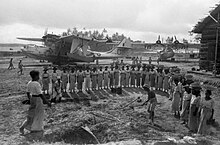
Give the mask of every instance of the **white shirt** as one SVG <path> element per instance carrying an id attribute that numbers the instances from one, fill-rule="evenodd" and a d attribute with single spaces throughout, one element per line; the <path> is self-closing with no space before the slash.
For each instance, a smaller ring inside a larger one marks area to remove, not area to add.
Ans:
<path id="1" fill-rule="evenodd" d="M 195 104 L 198 108 L 199 106 L 201 97 L 200 96 L 196 97 L 195 95 L 192 95 L 190 104 L 192 104 L 190 105 Z"/>
<path id="2" fill-rule="evenodd" d="M 200 104 L 202 108 L 204 108 L 213 109 L 214 107 L 214 103 L 213 99 L 207 100 L 206 101 L 204 96 L 203 98 L 202 96 Z"/>
<path id="3" fill-rule="evenodd" d="M 38 95 L 42 94 L 42 88 L 39 82 L 35 81 L 30 81 L 27 86 L 27 92 L 28 92 L 32 95 Z"/>

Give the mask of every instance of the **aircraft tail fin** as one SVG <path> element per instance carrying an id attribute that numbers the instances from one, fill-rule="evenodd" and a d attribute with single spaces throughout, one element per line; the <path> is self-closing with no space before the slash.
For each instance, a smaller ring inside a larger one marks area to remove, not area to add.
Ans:
<path id="1" fill-rule="evenodd" d="M 123 54 L 121 53 L 126 52 L 127 53 L 128 52 L 127 49 L 129 49 L 129 51 L 132 47 L 131 41 L 128 39 L 124 38 L 116 47 L 114 47 L 110 50 L 105 53 L 118 54 Z"/>
<path id="2" fill-rule="evenodd" d="M 126 38 L 124 38 L 119 44 L 117 47 L 120 48 L 132 48 L 132 44 L 130 40 Z"/>
<path id="3" fill-rule="evenodd" d="M 80 47 L 81 47 L 81 43 L 79 39 L 73 39 L 72 42 L 71 46 L 70 53 L 72 53 L 76 52 L 77 48 Z"/>

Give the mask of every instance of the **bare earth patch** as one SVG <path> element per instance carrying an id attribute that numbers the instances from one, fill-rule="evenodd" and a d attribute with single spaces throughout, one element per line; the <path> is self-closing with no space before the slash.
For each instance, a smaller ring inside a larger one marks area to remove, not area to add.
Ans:
<path id="1" fill-rule="evenodd" d="M 119 95 L 111 94 L 109 90 L 95 91 L 90 96 L 91 100 L 90 101 L 82 99 L 80 102 L 68 102 L 56 104 L 49 108 L 45 106 L 46 110 L 45 125 L 45 131 L 43 136 L 39 133 L 28 133 L 22 137 L 19 133 L 19 127 L 25 118 L 28 105 L 23 105 L 21 102 L 26 99 L 25 91 L 26 89 L 26 85 L 30 78 L 27 73 L 34 68 L 25 68 L 24 75 L 20 76 L 16 73 L 18 70 L 12 70 L 10 71 L 3 68 L 0 71 L 0 125 L 0 144 L 7 144 L 21 145 L 30 144 L 59 144 L 92 143 L 97 143 L 106 144 L 112 142 L 115 144 L 120 142 L 122 144 L 151 144 L 160 145 L 165 144 L 169 145 L 176 144 L 197 144 L 199 145 L 220 144 L 220 128 L 218 124 L 220 121 L 219 92 L 218 88 L 214 94 L 214 98 L 216 102 L 215 114 L 215 118 L 217 122 L 216 126 L 212 127 L 212 134 L 205 136 L 197 136 L 188 133 L 188 129 L 180 123 L 180 119 L 174 118 L 170 110 L 171 101 L 168 100 L 166 93 L 156 91 L 159 102 L 155 112 L 155 126 L 149 125 L 148 120 L 147 106 L 141 107 L 140 104 L 146 99 L 142 95 L 143 90 L 136 88 L 127 88 L 123 89 L 123 95 Z M 127 107 L 124 109 L 119 109 L 126 104 L 139 96 L 141 96 L 142 102 L 136 102 L 132 105 L 134 109 Z M 96 141 L 81 128 L 87 126 L 97 139 Z M 182 65 L 184 68 L 191 68 L 186 64 Z M 36 68 L 34 69 L 42 70 L 42 68 Z"/>

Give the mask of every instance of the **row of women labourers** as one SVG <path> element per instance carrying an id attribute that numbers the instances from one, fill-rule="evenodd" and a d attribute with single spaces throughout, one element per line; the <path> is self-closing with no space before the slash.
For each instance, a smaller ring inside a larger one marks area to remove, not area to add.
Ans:
<path id="1" fill-rule="evenodd" d="M 56 77 L 59 77 L 55 69 L 53 70 L 52 75 L 52 84 L 53 88 L 59 85 L 56 85 L 57 79 L 59 83 L 60 82 L 60 87 L 63 92 L 67 92 L 67 85 L 69 82 L 69 91 L 72 92 L 78 91 L 82 91 L 83 85 L 84 85 L 86 91 L 103 89 L 107 89 L 121 87 L 142 87 L 143 85 L 147 85 L 154 89 L 163 90 L 168 92 L 169 88 L 169 80 L 170 76 L 169 71 L 163 71 L 163 69 L 157 69 L 157 71 L 154 67 L 138 66 L 125 66 L 121 66 L 119 69 L 119 66 L 111 67 L 105 66 L 104 71 L 102 66 L 98 67 L 89 68 L 89 67 L 84 70 L 80 68 L 79 69 L 73 68 L 68 72 L 64 69 L 60 76 L 60 80 Z M 46 93 L 49 88 L 50 77 L 48 73 L 46 68 L 42 75 L 43 89 Z"/>
<path id="2" fill-rule="evenodd" d="M 180 117 L 181 121 L 182 119 L 182 124 L 184 124 L 189 128 L 190 132 L 195 133 L 202 134 L 206 134 L 210 133 L 209 131 L 210 125 L 209 127 L 209 122 L 213 120 L 214 108 L 214 101 L 211 96 L 212 96 L 212 87 L 207 85 L 203 85 L 203 89 L 199 82 L 197 82 L 189 81 L 193 78 L 188 76 L 192 76 L 190 75 L 186 75 L 186 78 L 189 77 L 190 79 L 185 79 L 187 80 L 183 82 L 182 83 L 178 77 L 177 77 L 173 79 L 174 87 L 173 91 L 172 104 L 171 108 L 175 116 Z"/>

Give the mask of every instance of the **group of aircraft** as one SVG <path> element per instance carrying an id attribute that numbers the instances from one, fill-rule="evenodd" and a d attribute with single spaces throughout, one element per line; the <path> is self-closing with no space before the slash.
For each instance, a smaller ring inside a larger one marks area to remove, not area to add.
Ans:
<path id="1" fill-rule="evenodd" d="M 99 40 L 95 38 L 88 38 L 73 34 L 68 36 L 60 36 L 52 34 L 48 34 L 45 31 L 45 35 L 41 38 L 26 38 L 20 37 L 16 39 L 31 41 L 43 42 L 43 46 L 31 45 L 27 45 L 21 50 L 23 54 L 34 59 L 45 60 L 55 65 L 74 65 L 81 62 L 88 63 L 96 61 L 94 60 L 107 59 L 130 58 L 137 56 L 143 56 L 146 54 L 153 54 L 153 53 L 157 55 L 159 59 L 164 60 L 174 57 L 175 54 L 174 49 L 186 48 L 185 44 L 179 42 L 175 36 L 175 42 L 167 44 L 166 43 L 162 43 L 159 36 L 156 43 L 142 43 L 132 42 L 128 39 L 124 39 L 120 42 L 115 42 L 108 39 L 103 40 Z M 102 52 L 92 51 L 98 48 L 102 48 L 107 47 L 110 51 Z M 159 51 L 154 51 L 157 49 Z"/>

